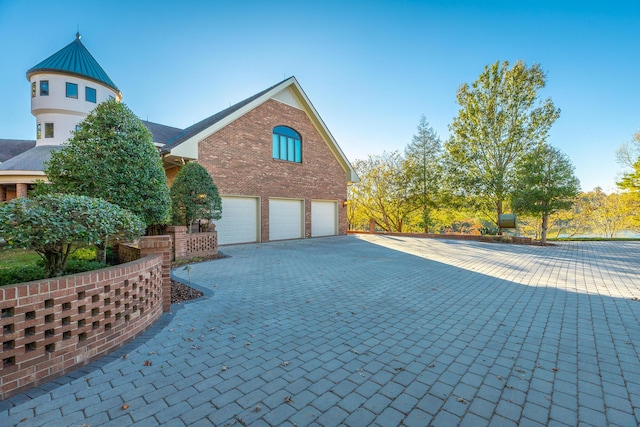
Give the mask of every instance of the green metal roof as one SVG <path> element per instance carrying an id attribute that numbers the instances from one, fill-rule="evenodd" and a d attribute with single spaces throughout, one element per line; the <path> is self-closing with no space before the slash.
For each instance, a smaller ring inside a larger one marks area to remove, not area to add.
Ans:
<path id="1" fill-rule="evenodd" d="M 74 41 L 27 71 L 27 80 L 33 74 L 37 72 L 60 72 L 73 74 L 99 82 L 113 89 L 119 93 L 119 89 L 85 47 L 80 40 L 81 36 L 78 32 Z"/>

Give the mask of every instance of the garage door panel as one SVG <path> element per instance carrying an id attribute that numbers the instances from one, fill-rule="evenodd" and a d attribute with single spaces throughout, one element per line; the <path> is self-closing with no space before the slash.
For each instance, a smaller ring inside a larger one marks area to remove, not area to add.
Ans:
<path id="1" fill-rule="evenodd" d="M 304 208 L 303 201 L 299 200 L 281 199 L 269 199 L 269 240 L 299 239 L 304 236 L 303 222 L 304 212 Z"/>
<path id="2" fill-rule="evenodd" d="M 253 197 L 228 197 L 222 196 L 222 219 L 215 221 L 214 220 L 218 234 L 218 241 L 220 245 L 228 244 L 258 242 L 258 219 L 259 215 L 258 206 L 258 199 Z"/>
<path id="3" fill-rule="evenodd" d="M 312 201 L 311 206 L 311 219 L 312 237 L 327 236 L 337 235 L 337 203 L 332 201 Z"/>

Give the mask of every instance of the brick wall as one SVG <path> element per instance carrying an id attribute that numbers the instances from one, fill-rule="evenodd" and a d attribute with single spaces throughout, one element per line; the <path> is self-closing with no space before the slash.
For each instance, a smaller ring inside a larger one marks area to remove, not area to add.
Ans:
<path id="1" fill-rule="evenodd" d="M 262 241 L 269 241 L 269 198 L 292 198 L 305 200 L 305 235 L 311 235 L 311 199 L 338 201 L 339 234 L 346 234 L 347 228 L 346 210 L 342 202 L 347 198 L 346 174 L 304 111 L 274 100 L 269 100 L 263 104 L 249 112 L 199 143 L 199 163 L 208 170 L 222 195 L 239 195 L 260 197 L 262 217 L 261 221 Z M 302 164 L 272 159 L 272 129 L 279 125 L 288 126 L 296 130 L 302 137 Z"/>
<path id="2" fill-rule="evenodd" d="M 171 239 L 167 236 L 141 238 L 140 251 L 144 257 L 139 260 L 109 268 L 63 277 L 0 287 L 0 307 L 2 314 L 0 320 L 2 347 L 0 371 L 0 400 L 69 372 L 120 347 L 141 333 L 158 320 L 164 310 L 170 309 L 170 280 L 169 276 Z"/>
<path id="3" fill-rule="evenodd" d="M 189 259 L 191 258 L 218 255 L 217 231 L 191 233 L 187 233 L 187 227 L 183 226 L 167 226 L 167 234 L 172 235 L 173 245 L 173 260 Z"/>

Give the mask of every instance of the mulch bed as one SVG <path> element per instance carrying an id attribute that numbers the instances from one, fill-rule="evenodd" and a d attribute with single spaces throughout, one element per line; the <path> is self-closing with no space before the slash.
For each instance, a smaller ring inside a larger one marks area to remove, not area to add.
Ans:
<path id="1" fill-rule="evenodd" d="M 205 294 L 198 290 L 176 281 L 172 280 L 171 283 L 171 304 L 180 303 L 196 299 L 201 297 Z M 179 268 L 190 264 L 223 258 L 227 257 L 223 253 L 219 252 L 218 254 L 206 257 L 200 257 L 188 260 L 183 260 L 172 262 L 172 268 Z"/>
<path id="2" fill-rule="evenodd" d="M 171 304 L 180 303 L 188 301 L 202 297 L 203 293 L 200 291 L 178 282 L 171 280 Z"/>

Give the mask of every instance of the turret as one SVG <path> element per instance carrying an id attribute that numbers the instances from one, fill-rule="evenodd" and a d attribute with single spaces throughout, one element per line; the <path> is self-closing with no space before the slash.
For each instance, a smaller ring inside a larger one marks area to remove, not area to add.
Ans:
<path id="1" fill-rule="evenodd" d="M 27 78 L 31 84 L 31 111 L 36 119 L 37 134 L 36 146 L 47 145 L 60 145 L 67 141 L 78 124 L 100 103 L 110 98 L 121 100 L 122 96 L 118 88 L 81 42 L 79 32 L 75 40 L 65 47 L 27 71 Z"/>

